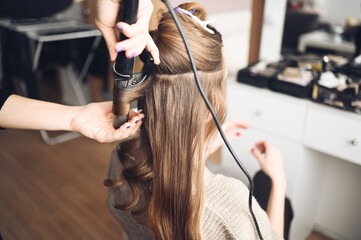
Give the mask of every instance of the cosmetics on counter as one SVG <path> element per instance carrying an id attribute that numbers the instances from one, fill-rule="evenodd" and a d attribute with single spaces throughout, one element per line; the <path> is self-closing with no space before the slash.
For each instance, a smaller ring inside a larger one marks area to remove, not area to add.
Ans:
<path id="1" fill-rule="evenodd" d="M 334 107 L 361 114 L 361 56 L 350 60 L 344 57 L 335 55 L 316 56 L 314 55 L 300 55 L 296 56 L 289 56 L 279 61 L 269 63 L 260 61 L 247 67 L 238 72 L 237 81 L 258 87 L 267 88 L 271 90 L 302 98 L 308 98 L 316 102 Z"/>

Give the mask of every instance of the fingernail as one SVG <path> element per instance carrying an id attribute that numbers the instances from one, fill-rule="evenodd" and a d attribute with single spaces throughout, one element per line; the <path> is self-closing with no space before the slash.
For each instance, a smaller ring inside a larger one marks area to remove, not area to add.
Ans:
<path id="1" fill-rule="evenodd" d="M 135 55 L 135 53 L 131 53 L 129 57 L 128 58 L 130 59 L 134 57 Z"/>
<path id="2" fill-rule="evenodd" d="M 128 125 L 127 128 L 128 129 L 132 126 Z"/>
<path id="3" fill-rule="evenodd" d="M 140 120 L 138 118 L 135 122 L 136 125 Z"/>
<path id="4" fill-rule="evenodd" d="M 121 31 L 122 31 L 122 27 L 120 25 L 116 25 L 116 28 Z"/>
<path id="5" fill-rule="evenodd" d="M 144 117 L 143 118 L 142 116 L 141 121 L 144 121 Z"/>
<path id="6" fill-rule="evenodd" d="M 117 48 L 116 50 L 118 53 L 124 51 L 124 48 L 122 47 Z"/>
<path id="7" fill-rule="evenodd" d="M 252 148 L 251 151 L 254 152 L 254 150 L 256 149 Z"/>

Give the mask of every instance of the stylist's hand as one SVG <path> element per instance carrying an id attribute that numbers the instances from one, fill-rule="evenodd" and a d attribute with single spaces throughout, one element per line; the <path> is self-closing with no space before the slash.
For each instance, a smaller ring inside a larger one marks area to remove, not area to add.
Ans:
<path id="1" fill-rule="evenodd" d="M 239 129 L 247 129 L 251 127 L 250 125 L 240 121 L 235 120 L 232 120 L 228 121 L 222 125 L 222 129 L 227 139 L 230 140 L 234 139 L 241 136 L 241 132 L 236 130 Z M 216 136 L 210 144 L 210 145 L 207 150 L 207 155 L 209 155 L 215 152 L 218 148 L 222 146 L 224 142 L 220 134 L 217 129 L 217 134 Z"/>
<path id="2" fill-rule="evenodd" d="M 130 58 L 138 55 L 142 52 L 144 48 L 153 56 L 155 64 L 160 64 L 159 55 L 159 51 L 149 33 L 149 21 L 153 11 L 153 5 L 151 0 L 139 0 L 138 18 L 135 24 L 129 25 L 123 22 L 116 23 L 120 5 L 120 0 L 97 0 L 97 8 L 96 25 L 102 33 L 104 37 L 108 47 L 110 55 L 112 61 L 116 60 L 117 52 L 125 51 L 128 58 Z M 118 43 L 118 38 L 115 31 L 116 26 L 128 39 Z"/>
<path id="3" fill-rule="evenodd" d="M 70 126 L 72 130 L 78 132 L 87 137 L 98 141 L 103 143 L 106 142 L 111 142 L 123 139 L 128 137 L 136 133 L 141 125 L 144 118 L 144 114 L 132 112 L 130 112 L 129 121 L 121 126 L 118 130 L 114 130 L 113 123 L 112 102 L 103 102 L 99 103 L 91 103 L 82 107 L 80 107 L 78 111 L 71 121 Z"/>
<path id="4" fill-rule="evenodd" d="M 282 154 L 280 150 L 274 147 L 267 141 L 262 141 L 255 143 L 255 147 L 251 149 L 253 154 L 256 157 L 264 173 L 270 177 L 273 182 L 279 183 L 286 184 L 286 180 L 283 162 L 283 159 Z"/>

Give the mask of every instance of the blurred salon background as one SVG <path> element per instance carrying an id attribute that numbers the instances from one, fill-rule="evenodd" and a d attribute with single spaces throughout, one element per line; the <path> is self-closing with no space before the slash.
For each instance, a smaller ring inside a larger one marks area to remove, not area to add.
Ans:
<path id="1" fill-rule="evenodd" d="M 289 237 L 293 240 L 361 240 L 361 110 L 361 0 L 198 0 L 208 9 L 208 19 L 215 19 L 214 25 L 222 32 L 228 63 L 228 119 L 237 119 L 252 125 L 251 129 L 242 132 L 242 137 L 231 143 L 252 176 L 261 168 L 252 157 L 250 150 L 256 141 L 267 139 L 283 152 L 287 179 L 287 198 L 291 201 L 294 214 Z M 119 239 L 123 234 L 121 227 L 106 208 L 107 189 L 102 183 L 106 175 L 109 157 L 114 144 L 101 144 L 78 135 L 69 136 L 61 132 L 32 131 L 28 130 L 7 130 L 0 133 L 0 234 L 5 239 Z M 61 10 L 11 19 L 4 17 L 0 20 L 0 86 L 27 97 L 74 105 L 81 105 L 95 101 L 111 100 L 113 81 L 110 71 L 112 64 L 109 60 L 107 49 L 100 33 L 94 25 L 95 0 L 76 0 L 65 5 Z M 246 181 L 244 176 L 226 149 L 222 148 L 210 158 L 209 169 Z M 159 0 L 152 0 L 155 8 L 149 29 L 155 29 L 165 5 Z M 172 0 L 173 7 L 184 1 Z"/>

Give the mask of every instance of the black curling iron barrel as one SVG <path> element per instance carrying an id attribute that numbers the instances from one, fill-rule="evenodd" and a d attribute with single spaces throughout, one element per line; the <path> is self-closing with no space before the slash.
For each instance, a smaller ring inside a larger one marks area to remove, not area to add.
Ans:
<path id="1" fill-rule="evenodd" d="M 139 88 L 143 84 L 150 74 L 151 74 L 154 62 L 152 57 L 148 52 L 144 50 L 140 58 L 144 64 L 141 72 L 137 73 L 133 73 L 134 69 L 134 58 L 127 59 L 124 51 L 119 53 L 118 53 L 113 69 L 112 73 L 114 78 L 113 99 L 113 111 L 114 117 L 113 124 L 116 129 L 128 121 L 131 101 L 129 102 L 128 98 L 123 98 L 126 91 L 133 90 L 133 94 L 135 89 L 135 88 Z M 122 12 L 121 21 L 130 24 L 134 24 L 137 18 L 138 4 L 139 0 L 122 0 Z M 122 41 L 128 38 L 121 33 L 119 40 Z M 141 104 L 141 101 L 138 101 L 138 109 Z"/>
<path id="2" fill-rule="evenodd" d="M 128 59 L 125 54 L 125 51 L 121 51 L 123 52 L 118 53 L 116 60 L 113 67 L 114 86 L 113 89 L 113 111 L 114 117 L 113 124 L 115 128 L 119 128 L 123 124 L 128 121 L 130 106 L 130 102 L 122 102 L 120 97 L 123 91 L 124 91 L 128 88 L 129 82 L 133 77 L 134 62 L 134 58 Z M 137 20 L 137 16 L 139 0 L 122 0 L 122 7 L 120 13 L 121 14 L 120 21 L 130 24 L 134 24 Z M 120 33 L 119 40 L 120 42 L 128 38 L 124 34 Z"/>

